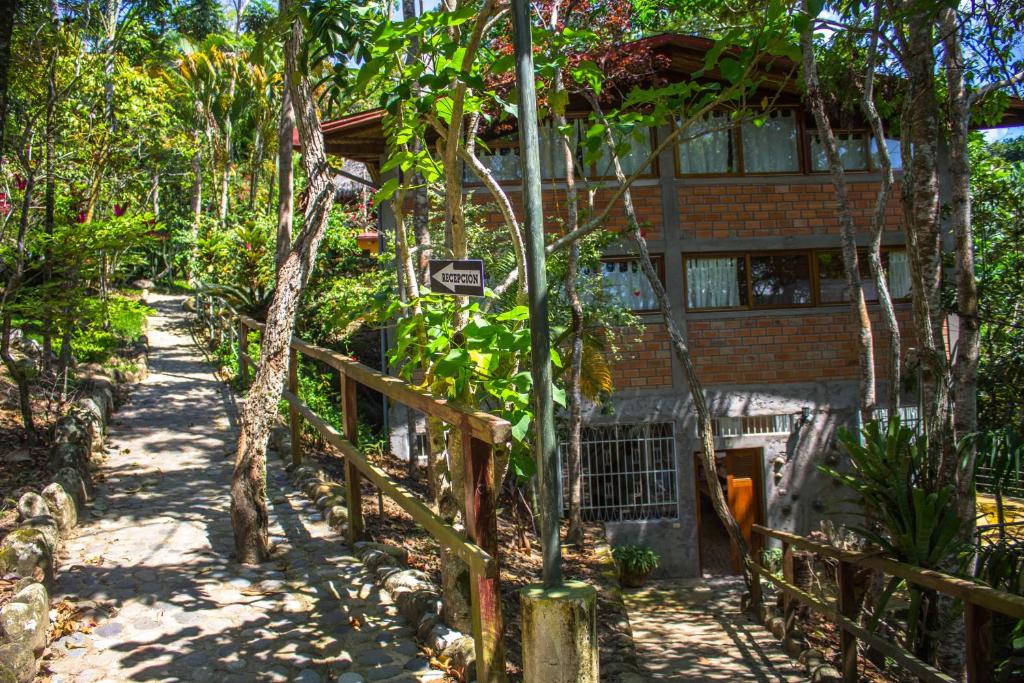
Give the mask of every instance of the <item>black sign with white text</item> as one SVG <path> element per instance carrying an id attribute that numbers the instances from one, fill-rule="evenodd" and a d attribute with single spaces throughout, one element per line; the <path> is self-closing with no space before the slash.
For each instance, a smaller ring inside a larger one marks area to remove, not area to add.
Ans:
<path id="1" fill-rule="evenodd" d="M 461 260 L 430 259 L 429 264 L 430 282 L 431 292 L 436 293 L 454 295 L 477 296 L 484 296 L 484 269 L 482 260 L 473 259 Z"/>

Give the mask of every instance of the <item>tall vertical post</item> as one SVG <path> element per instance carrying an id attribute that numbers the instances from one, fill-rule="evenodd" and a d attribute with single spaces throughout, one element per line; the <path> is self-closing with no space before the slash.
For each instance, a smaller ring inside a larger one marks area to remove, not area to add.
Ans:
<path id="1" fill-rule="evenodd" d="M 518 122 L 521 153 L 526 234 L 526 266 L 528 281 L 528 301 L 530 325 L 535 421 L 533 450 L 539 483 L 540 531 L 543 559 L 543 582 L 546 589 L 556 588 L 562 583 L 560 549 L 558 495 L 559 480 L 552 394 L 550 343 L 548 316 L 546 261 L 543 221 L 538 126 L 529 0 L 512 0 L 513 38 L 515 51 L 518 98 Z"/>
<path id="2" fill-rule="evenodd" d="M 464 448 L 466 532 L 469 539 L 494 558 L 498 558 L 498 546 L 496 501 L 497 493 L 494 488 L 493 458 L 490 445 L 473 437 L 464 430 L 462 441 Z M 476 567 L 471 565 L 472 623 L 476 654 L 477 680 L 481 683 L 495 683 L 506 680 L 500 586 L 498 572 L 488 575 L 481 574 Z"/>
<path id="3" fill-rule="evenodd" d="M 248 352 L 248 332 L 244 319 L 239 317 L 239 338 L 238 342 L 239 354 L 239 375 L 244 385 L 248 380 L 248 365 L 246 355 Z"/>
<path id="4" fill-rule="evenodd" d="M 297 466 L 301 464 L 303 454 L 301 440 L 301 416 L 295 404 L 289 403 L 289 415 L 292 463 Z M 295 348 L 291 347 L 289 353 L 289 371 L 288 380 L 289 390 L 297 399 L 299 395 L 298 366 L 298 354 Z"/>
<path id="5" fill-rule="evenodd" d="M 856 602 L 856 578 L 857 566 L 849 562 L 840 560 L 837 573 L 838 593 L 838 608 L 841 615 L 853 621 L 857 621 L 858 609 Z M 844 683 L 854 683 L 858 682 L 857 665 L 857 640 L 855 636 L 838 624 L 840 633 L 841 671 Z"/>
<path id="6" fill-rule="evenodd" d="M 345 468 L 346 494 L 348 513 L 347 541 L 351 545 L 363 538 L 362 498 L 360 484 L 361 476 L 357 467 L 346 459 Z M 357 383 L 342 370 L 340 376 L 340 390 L 342 402 L 344 438 L 350 442 L 353 447 L 357 447 L 358 433 L 357 398 L 356 393 Z"/>
<path id="7" fill-rule="evenodd" d="M 987 683 L 994 680 L 993 643 L 993 612 L 989 610 L 969 602 L 965 601 L 965 627 L 967 639 L 966 648 L 967 679 L 968 683 Z"/>

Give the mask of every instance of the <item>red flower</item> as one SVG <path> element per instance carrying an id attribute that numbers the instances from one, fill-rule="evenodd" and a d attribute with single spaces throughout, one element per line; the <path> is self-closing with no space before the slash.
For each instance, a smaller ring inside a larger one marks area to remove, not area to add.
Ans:
<path id="1" fill-rule="evenodd" d="M 640 236 L 644 238 L 648 237 L 647 236 L 647 234 L 646 230 L 640 230 Z"/>
<path id="2" fill-rule="evenodd" d="M 21 177 L 20 174 L 16 174 L 15 177 L 16 186 L 19 191 L 24 191 L 27 186 L 27 180 Z"/>
<path id="3" fill-rule="evenodd" d="M 87 219 L 87 214 L 84 210 L 77 215 L 77 223 L 82 224 L 86 223 Z"/>
<path id="4" fill-rule="evenodd" d="M 123 216 L 127 209 L 127 205 L 115 204 L 114 207 L 114 213 L 115 217 L 119 217 Z"/>
<path id="5" fill-rule="evenodd" d="M 638 296 L 637 297 L 641 296 L 641 291 L 639 290 L 634 290 L 633 292 L 634 296 Z"/>

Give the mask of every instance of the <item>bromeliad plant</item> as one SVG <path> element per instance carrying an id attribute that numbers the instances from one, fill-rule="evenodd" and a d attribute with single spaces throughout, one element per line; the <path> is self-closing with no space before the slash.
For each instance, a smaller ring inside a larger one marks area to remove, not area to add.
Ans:
<path id="1" fill-rule="evenodd" d="M 820 469 L 853 492 L 854 513 L 862 522 L 852 530 L 896 560 L 923 568 L 950 572 L 968 547 L 962 535 L 961 521 L 953 501 L 952 486 L 935 487 L 935 467 L 931 460 L 926 437 L 901 424 L 897 415 L 885 423 L 870 421 L 861 431 L 861 438 L 849 430 L 840 429 L 839 440 L 849 458 L 848 472 L 821 465 Z M 911 584 L 906 586 L 910 596 L 905 635 L 908 647 L 924 661 L 933 661 L 941 629 L 937 593 Z M 884 590 L 873 615 L 873 626 L 877 624 L 889 599 L 902 582 L 893 577 Z"/>
<path id="2" fill-rule="evenodd" d="M 620 580 L 626 587 L 641 587 L 647 576 L 660 564 L 660 557 L 653 549 L 641 544 L 625 544 L 613 548 L 612 553 L 618 567 L 620 575 Z"/>
<path id="3" fill-rule="evenodd" d="M 391 363 L 401 363 L 401 374 L 407 381 L 420 381 L 421 385 L 449 399 L 489 411 L 506 419 L 512 424 L 513 447 L 510 456 L 510 467 L 520 477 L 529 477 L 533 472 L 533 464 L 529 454 L 529 439 L 532 416 L 532 377 L 529 368 L 530 338 L 527 306 L 516 306 L 505 311 L 487 311 L 477 302 L 468 303 L 457 312 L 468 322 L 459 330 L 453 323 L 458 305 L 454 298 L 437 295 L 427 295 L 413 302 L 392 304 L 386 313 L 388 317 L 404 312 L 396 327 L 396 344 L 390 355 Z M 561 407 L 565 405 L 564 391 L 556 385 L 553 398 Z M 561 368 L 561 360 L 557 350 L 552 349 L 552 363 Z M 427 368 L 424 376 L 416 378 L 416 370 Z"/>

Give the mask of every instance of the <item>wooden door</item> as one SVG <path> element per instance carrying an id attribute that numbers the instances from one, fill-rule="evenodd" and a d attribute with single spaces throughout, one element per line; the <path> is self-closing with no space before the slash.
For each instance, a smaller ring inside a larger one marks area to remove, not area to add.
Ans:
<path id="1" fill-rule="evenodd" d="M 728 505 L 739 526 L 741 532 L 748 545 L 751 546 L 752 542 L 756 511 L 754 484 L 753 479 L 749 477 L 736 477 L 730 474 L 727 478 L 727 491 Z M 731 544 L 731 555 L 732 569 L 734 573 L 740 573 L 742 569 L 741 559 L 736 544 Z"/>

